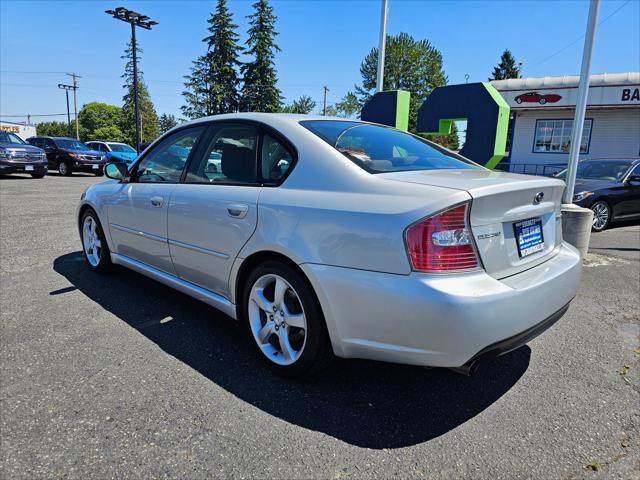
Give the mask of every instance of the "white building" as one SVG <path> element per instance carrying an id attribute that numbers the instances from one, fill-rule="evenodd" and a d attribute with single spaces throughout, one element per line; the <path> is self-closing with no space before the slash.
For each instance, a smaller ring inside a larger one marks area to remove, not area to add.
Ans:
<path id="1" fill-rule="evenodd" d="M 513 116 L 509 156 L 500 163 L 510 163 L 510 170 L 524 173 L 549 174 L 558 169 L 557 165 L 567 165 L 570 140 L 579 82 L 579 76 L 563 76 L 559 77 L 528 78 L 492 81 L 492 85 L 499 91 L 511 108 Z M 591 75 L 586 115 L 581 144 L 580 159 L 593 158 L 640 157 L 640 71 L 639 72 Z"/>
<path id="2" fill-rule="evenodd" d="M 23 123 L 18 123 L 3 121 L 0 120 L 0 130 L 2 130 L 14 133 L 24 140 L 31 137 L 36 135 L 36 130 L 35 126 L 27 125 Z"/>

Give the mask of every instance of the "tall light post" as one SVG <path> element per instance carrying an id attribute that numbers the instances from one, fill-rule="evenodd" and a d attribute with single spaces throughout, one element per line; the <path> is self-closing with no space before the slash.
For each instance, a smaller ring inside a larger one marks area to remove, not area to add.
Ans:
<path id="1" fill-rule="evenodd" d="M 138 86 L 136 40 L 136 26 L 144 29 L 151 30 L 152 26 L 157 25 L 159 22 L 151 21 L 149 17 L 123 7 L 119 7 L 112 10 L 106 10 L 105 12 L 114 18 L 131 24 L 131 38 L 133 67 L 134 97 L 134 109 L 136 137 L 136 151 L 140 153 L 141 131 L 138 96 Z"/>
<path id="2" fill-rule="evenodd" d="M 71 125 L 70 116 L 69 95 L 69 90 L 74 90 L 75 92 L 75 88 L 78 88 L 72 85 L 58 84 L 58 88 L 63 89 L 65 90 L 66 98 L 67 113 L 68 123 L 68 133 L 70 137 L 71 135 Z"/>
<path id="3" fill-rule="evenodd" d="M 595 35 L 600 4 L 600 0 L 590 0 L 590 4 L 582 60 L 574 120 L 571 138 L 568 164 L 565 180 L 567 185 L 563 196 L 562 215 L 562 229 L 564 239 L 579 250 L 583 258 L 586 256 L 589 244 L 593 212 L 589 209 L 579 207 L 573 203 L 574 191 L 584 122 L 588 95 L 591 65 Z"/>
<path id="4" fill-rule="evenodd" d="M 381 92 L 383 89 L 384 73 L 386 38 L 387 16 L 388 9 L 387 0 L 381 0 L 381 17 L 378 56 L 378 65 L 376 83 L 376 92 Z"/>

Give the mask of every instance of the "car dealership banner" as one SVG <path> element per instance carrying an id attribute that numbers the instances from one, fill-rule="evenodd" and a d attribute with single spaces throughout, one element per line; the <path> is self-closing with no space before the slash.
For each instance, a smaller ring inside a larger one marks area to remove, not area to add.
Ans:
<path id="1" fill-rule="evenodd" d="M 564 107 L 570 108 L 575 107 L 578 93 L 578 87 L 570 87 L 568 88 L 549 88 L 506 90 L 498 90 L 511 108 L 515 110 L 522 109 L 555 108 Z M 607 85 L 605 86 L 593 86 L 589 87 L 588 107 L 631 106 L 640 106 L 640 85 Z"/>

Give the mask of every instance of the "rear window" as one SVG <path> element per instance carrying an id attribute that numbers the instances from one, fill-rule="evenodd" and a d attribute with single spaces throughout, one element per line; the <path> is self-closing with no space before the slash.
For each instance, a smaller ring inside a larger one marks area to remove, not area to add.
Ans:
<path id="1" fill-rule="evenodd" d="M 362 168 L 372 173 L 379 173 L 418 170 L 451 169 L 478 169 L 483 168 L 461 156 L 440 147 L 417 136 L 389 127 L 359 122 L 327 120 L 309 120 L 300 122 L 303 126 L 324 140 L 357 164 Z"/>

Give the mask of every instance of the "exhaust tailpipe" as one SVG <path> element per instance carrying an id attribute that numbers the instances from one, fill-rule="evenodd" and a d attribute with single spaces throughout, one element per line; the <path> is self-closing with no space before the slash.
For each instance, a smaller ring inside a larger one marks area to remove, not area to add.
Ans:
<path id="1" fill-rule="evenodd" d="M 473 360 L 466 364 L 459 367 L 451 367 L 448 369 L 457 373 L 469 377 L 475 375 L 478 369 L 480 364 L 479 360 Z"/>

